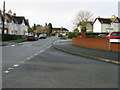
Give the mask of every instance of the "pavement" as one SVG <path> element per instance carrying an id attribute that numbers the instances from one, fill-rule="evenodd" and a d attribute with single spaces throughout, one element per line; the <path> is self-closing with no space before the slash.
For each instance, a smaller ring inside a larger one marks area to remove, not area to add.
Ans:
<path id="1" fill-rule="evenodd" d="M 104 61 L 105 62 L 115 64 L 120 64 L 119 59 L 119 54 L 120 52 L 116 52 L 104 50 L 102 50 L 87 48 L 78 46 L 72 45 L 72 40 L 58 40 L 54 42 L 53 47 L 64 52 L 75 55 L 84 57 L 96 60 Z"/>
<path id="2" fill-rule="evenodd" d="M 9 41 L 0 41 L 0 46 L 1 46 L 14 45 L 19 43 L 13 43 Z M 13 41 L 23 40 L 25 39 L 19 39 L 17 40 L 10 40 Z"/>

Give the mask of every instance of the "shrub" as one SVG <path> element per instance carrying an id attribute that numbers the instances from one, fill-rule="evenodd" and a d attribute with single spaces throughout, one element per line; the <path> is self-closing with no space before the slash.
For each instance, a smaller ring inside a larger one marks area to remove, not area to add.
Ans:
<path id="1" fill-rule="evenodd" d="M 69 32 L 68 34 L 68 38 L 78 37 L 76 36 L 81 34 L 79 33 L 81 32 Z"/>
<path id="2" fill-rule="evenodd" d="M 7 41 L 20 39 L 25 39 L 27 37 L 23 35 L 15 35 L 5 34 L 3 35 L 2 36 L 2 41 Z"/>
<path id="3" fill-rule="evenodd" d="M 64 37 L 60 37 L 60 39 L 66 39 L 66 36 L 62 36 Z"/>

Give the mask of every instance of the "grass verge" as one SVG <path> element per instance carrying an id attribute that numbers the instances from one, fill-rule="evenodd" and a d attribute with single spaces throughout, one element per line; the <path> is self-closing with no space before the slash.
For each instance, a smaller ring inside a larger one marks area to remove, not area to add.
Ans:
<path id="1" fill-rule="evenodd" d="M 27 41 L 27 39 L 22 39 L 24 40 L 21 40 L 9 41 L 11 43 L 18 43 Z"/>

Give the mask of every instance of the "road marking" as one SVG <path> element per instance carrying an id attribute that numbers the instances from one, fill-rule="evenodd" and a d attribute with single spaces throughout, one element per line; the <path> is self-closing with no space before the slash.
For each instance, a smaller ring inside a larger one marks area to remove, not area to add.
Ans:
<path id="1" fill-rule="evenodd" d="M 30 60 L 28 59 L 32 59 L 28 57 L 27 59 Z"/>
<path id="2" fill-rule="evenodd" d="M 16 45 L 11 45 L 12 47 Z"/>
<path id="3" fill-rule="evenodd" d="M 25 62 L 23 61 L 19 62 L 19 63 L 23 64 Z"/>
<path id="4" fill-rule="evenodd" d="M 35 56 L 31 55 L 30 58 L 33 58 Z"/>
<path id="5" fill-rule="evenodd" d="M 46 48 L 49 48 L 53 45 L 51 45 Z"/>
<path id="6" fill-rule="evenodd" d="M 20 64 L 16 64 L 12 67 L 18 67 L 19 65 Z"/>
<path id="7" fill-rule="evenodd" d="M 8 70 L 13 70 L 13 68 L 8 68 Z"/>
<path id="8" fill-rule="evenodd" d="M 56 41 L 53 43 L 56 44 L 58 42 Z"/>
<path id="9" fill-rule="evenodd" d="M 43 50 L 39 51 L 41 52 L 45 51 Z"/>
<path id="10" fill-rule="evenodd" d="M 35 56 L 39 54 L 35 53 L 34 56 L 35 54 Z"/>
<path id="11" fill-rule="evenodd" d="M 5 72 L 4 70 L 4 73 L 8 73 L 10 72 L 6 70 Z"/>

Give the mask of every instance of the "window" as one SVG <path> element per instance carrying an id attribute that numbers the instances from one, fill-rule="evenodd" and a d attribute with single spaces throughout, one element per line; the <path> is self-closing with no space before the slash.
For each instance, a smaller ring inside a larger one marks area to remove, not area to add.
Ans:
<path id="1" fill-rule="evenodd" d="M 118 36 L 119 35 L 120 37 L 120 33 L 112 33 L 112 36 Z"/>

